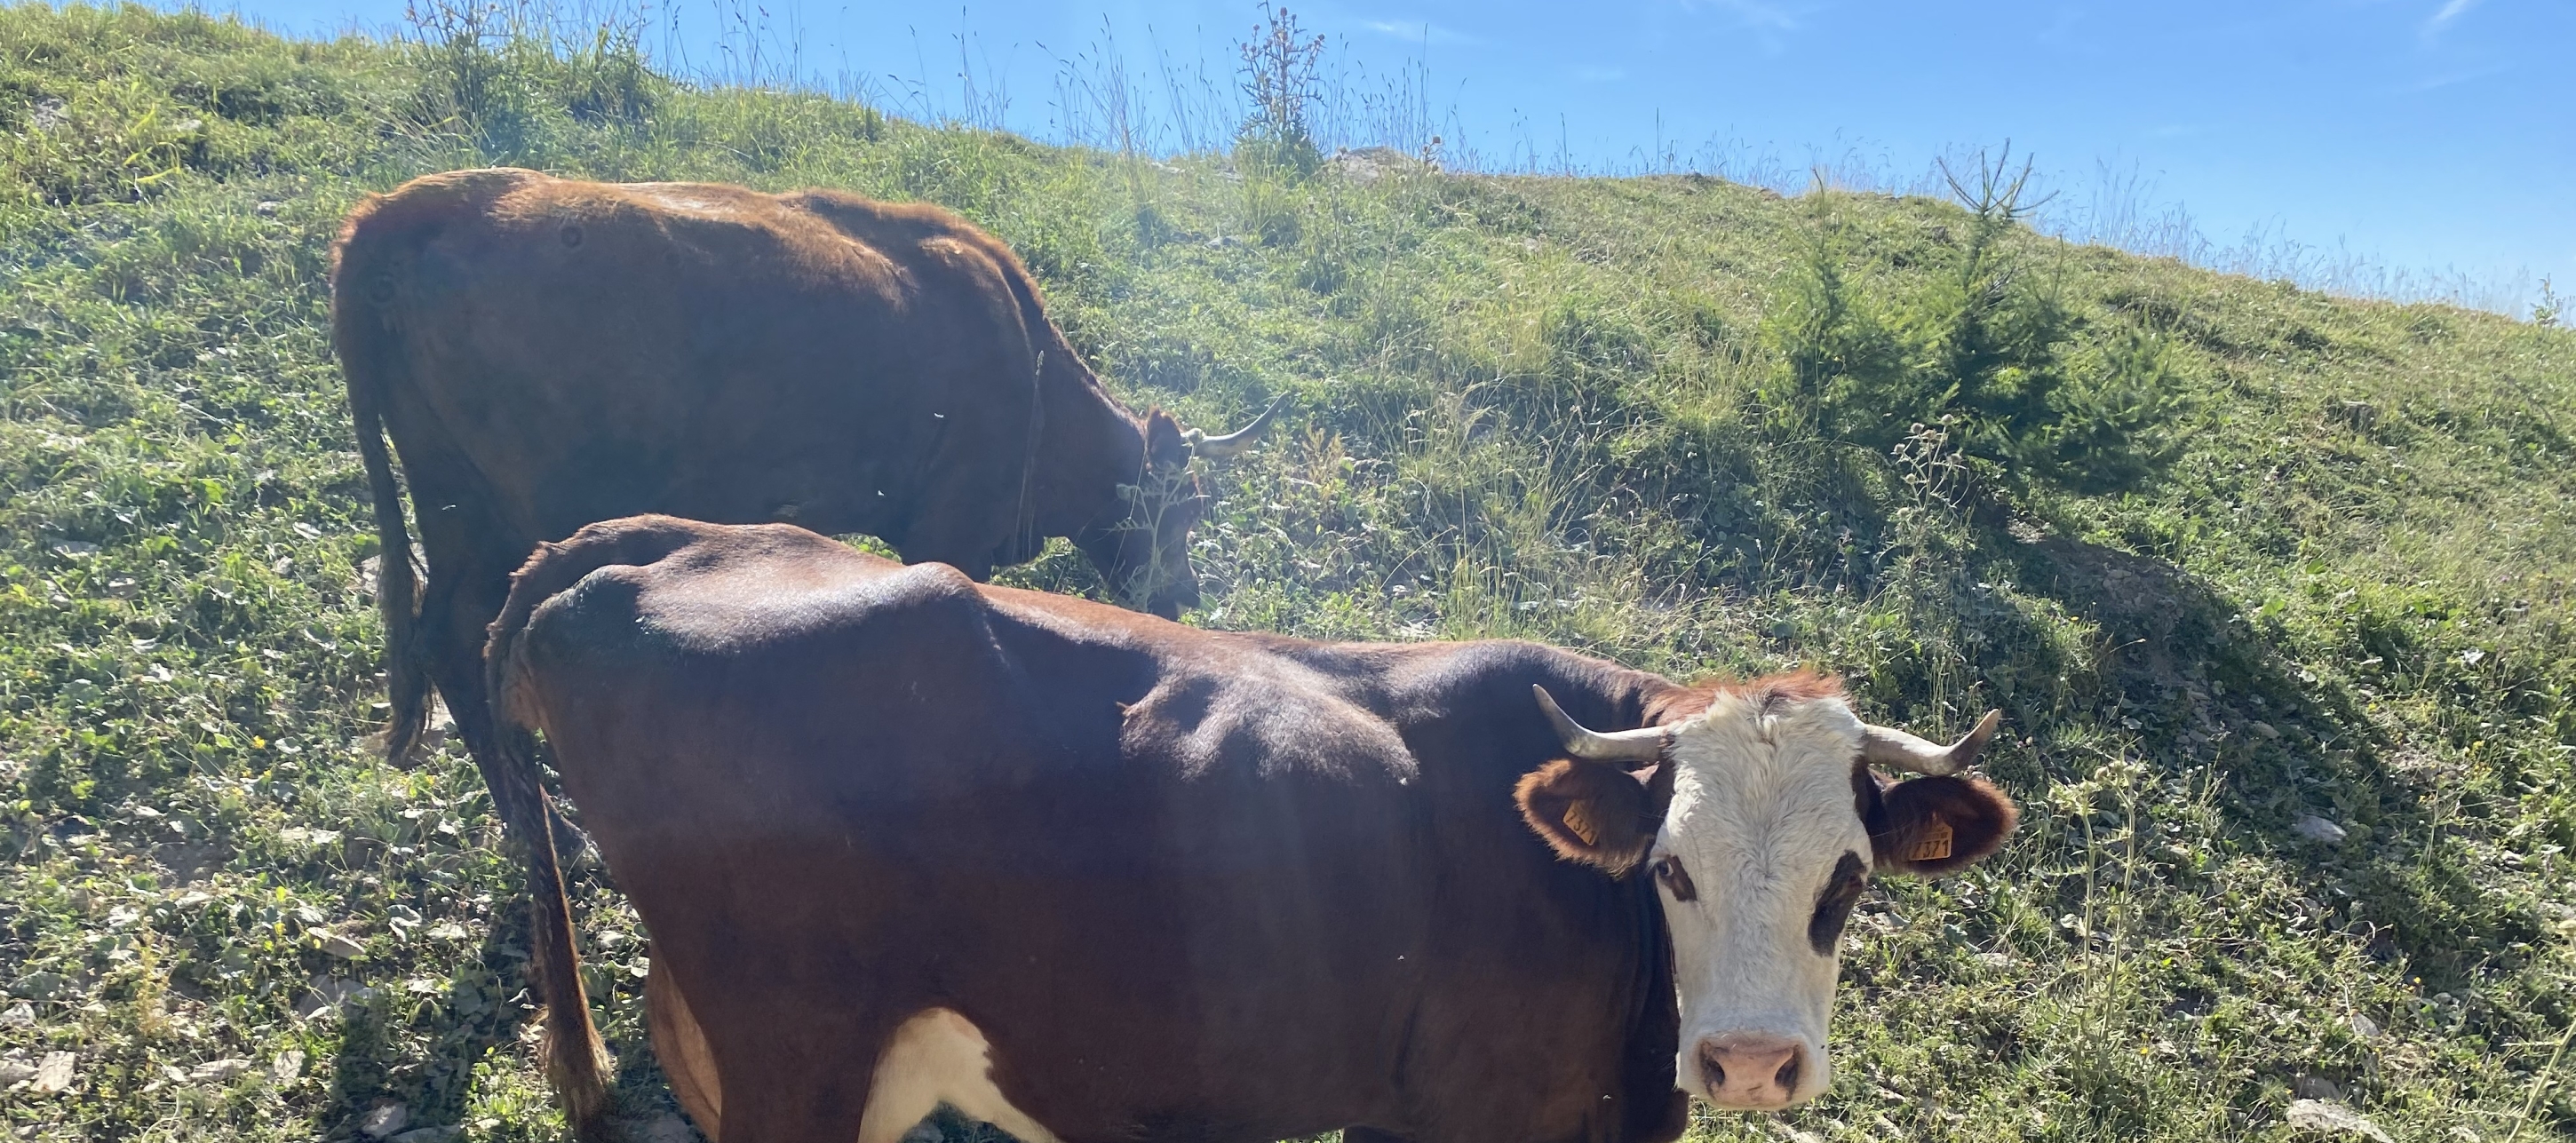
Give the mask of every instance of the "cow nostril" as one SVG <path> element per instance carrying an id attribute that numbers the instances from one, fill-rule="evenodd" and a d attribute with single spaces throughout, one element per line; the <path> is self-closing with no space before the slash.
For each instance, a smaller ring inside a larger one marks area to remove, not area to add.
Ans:
<path id="1" fill-rule="evenodd" d="M 1695 1057 L 1705 1079 L 1705 1095 L 1719 1106 L 1750 1109 L 1784 1107 L 1798 1099 L 1801 1085 L 1806 1078 L 1809 1049 L 1795 1038 L 1771 1033 L 1734 1033 L 1702 1043 Z"/>

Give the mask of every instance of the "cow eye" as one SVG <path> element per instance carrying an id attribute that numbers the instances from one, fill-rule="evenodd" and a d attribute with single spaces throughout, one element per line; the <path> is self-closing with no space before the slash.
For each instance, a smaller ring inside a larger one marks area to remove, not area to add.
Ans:
<path id="1" fill-rule="evenodd" d="M 1857 854 L 1847 852 L 1840 860 L 1820 893 L 1809 927 L 1810 944 L 1819 955 L 1832 956 L 1850 914 L 1866 887 L 1866 867 Z"/>
<path id="2" fill-rule="evenodd" d="M 1654 871 L 1658 880 L 1672 895 L 1676 901 L 1685 902 L 1695 900 L 1696 890 L 1678 857 L 1667 855 L 1657 859 L 1654 864 Z"/>

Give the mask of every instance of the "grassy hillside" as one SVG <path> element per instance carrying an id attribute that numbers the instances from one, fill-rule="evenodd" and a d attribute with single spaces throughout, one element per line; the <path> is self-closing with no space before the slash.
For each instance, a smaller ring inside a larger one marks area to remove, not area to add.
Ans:
<path id="1" fill-rule="evenodd" d="M 342 1139 L 401 1118 L 481 1140 L 561 1137 L 531 1057 L 518 886 L 471 766 L 453 746 L 407 773 L 363 750 L 381 712 L 366 495 L 325 330 L 327 240 L 356 197 L 431 170 L 504 162 L 596 177 L 832 186 L 947 204 L 1010 241 L 1043 279 L 1054 314 L 1124 395 L 1214 426 L 1293 392 L 1297 416 L 1255 456 L 1215 473 L 1200 624 L 1342 638 L 1535 637 L 1677 676 L 1813 663 L 1848 674 L 1871 715 L 1930 733 L 2000 705 L 2012 731 L 1988 765 L 2026 808 L 2021 838 L 1970 876 L 1874 889 L 1846 953 L 1833 1094 L 1780 1119 L 1706 1116 L 1704 1139 L 2285 1139 L 2294 1097 L 2333 1098 L 2404 1140 L 2576 1138 L 2576 874 L 2575 651 L 2576 333 L 2451 308 L 2358 303 L 2037 238 L 1990 206 L 1821 193 L 1790 199 L 1709 179 L 1503 179 L 1208 156 L 1163 163 L 915 125 L 821 97 L 689 88 L 653 75 L 611 37 L 560 50 L 292 43 L 199 16 L 0 7 L 0 848 L 0 1114 L 21 1139 Z M 651 1123 L 669 1107 L 642 1036 L 643 933 L 596 876 L 580 905 L 627 1114 Z M 1007 578 L 1060 591 L 1098 586 L 1062 548 Z"/>

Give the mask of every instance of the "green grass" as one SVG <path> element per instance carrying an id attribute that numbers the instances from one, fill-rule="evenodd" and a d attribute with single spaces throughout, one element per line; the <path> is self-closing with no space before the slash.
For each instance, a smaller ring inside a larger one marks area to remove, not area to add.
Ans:
<path id="1" fill-rule="evenodd" d="M 2026 808 L 2021 838 L 1971 875 L 1876 889 L 1851 930 L 1831 1095 L 1780 1120 L 1707 1115 L 1702 1138 L 2287 1139 L 2286 1105 L 2321 1084 L 2404 1140 L 2576 1138 L 2576 868 L 2576 639 L 2576 334 L 2453 308 L 2348 301 L 2009 231 L 2017 290 L 2046 292 L 2063 361 L 2153 338 L 2170 464 L 2122 492 L 2087 495 L 1896 428 L 1894 451 L 1796 428 L 1779 393 L 1817 246 L 1903 349 L 1972 221 L 1943 201 L 1831 194 L 1789 199 L 1714 180 L 1244 173 L 1215 155 L 1158 162 L 914 124 L 812 95 L 699 88 L 654 76 L 612 36 L 569 51 L 289 42 L 200 15 L 0 7 L 0 846 L 0 1062 L 78 1054 L 70 1090 L 0 1092 L 0 1114 L 21 1139 L 342 1139 L 380 1103 L 478 1140 L 562 1137 L 530 1054 L 518 885 L 471 766 L 452 745 L 416 771 L 388 769 L 360 745 L 381 715 L 367 501 L 325 330 L 327 240 L 356 197 L 431 170 L 501 161 L 590 176 L 829 186 L 944 203 L 1009 240 L 1042 278 L 1058 320 L 1123 394 L 1216 426 L 1292 391 L 1298 415 L 1255 455 L 1223 469 L 1198 557 L 1211 589 L 1195 623 L 1338 638 L 1532 636 L 1677 676 L 1814 663 L 1848 674 L 1872 715 L 1932 732 L 2001 705 L 2012 732 L 1988 766 Z M 579 904 L 629 1115 L 666 1108 L 641 1032 L 641 931 L 595 876 Z M 1060 546 L 1009 581 L 1097 592 L 1082 561 Z M 2341 824 L 2339 844 L 2301 838 L 2304 814 Z"/>

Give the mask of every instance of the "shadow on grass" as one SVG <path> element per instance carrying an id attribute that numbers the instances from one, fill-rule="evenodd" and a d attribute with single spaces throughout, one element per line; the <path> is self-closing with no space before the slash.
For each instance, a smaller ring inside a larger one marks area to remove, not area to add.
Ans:
<path id="1" fill-rule="evenodd" d="M 2284 863 L 2313 897 L 2327 899 L 2333 927 L 2364 941 L 2377 959 L 2403 958 L 2431 983 L 2455 984 L 2518 942 L 2538 941 L 2541 923 L 2528 909 L 2496 898 L 2433 852 L 2443 793 L 2440 771 L 2402 764 L 2408 745 L 2391 739 L 2349 687 L 2301 667 L 2250 618 L 2210 585 L 2160 559 L 2054 536 L 2039 543 L 1990 547 L 2014 564 L 2024 590 L 2053 600 L 2097 626 L 2105 639 L 2098 673 L 2107 687 L 2091 714 L 2099 726 L 2135 728 L 2148 761 L 2165 774 L 2204 769 L 2221 784 L 2217 806 L 2238 851 Z M 2313 814 L 2351 831 L 2340 843 L 2308 839 L 2293 824 Z"/>

